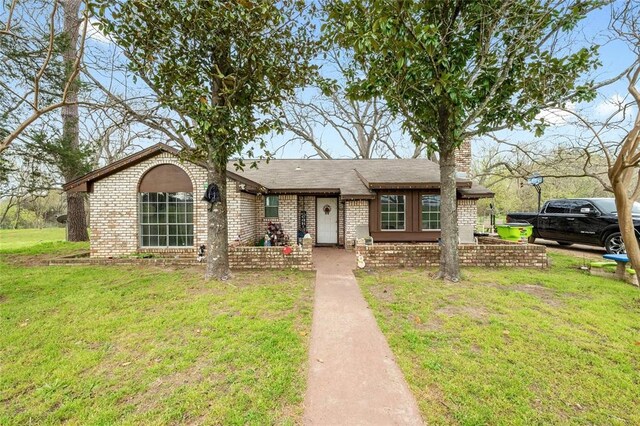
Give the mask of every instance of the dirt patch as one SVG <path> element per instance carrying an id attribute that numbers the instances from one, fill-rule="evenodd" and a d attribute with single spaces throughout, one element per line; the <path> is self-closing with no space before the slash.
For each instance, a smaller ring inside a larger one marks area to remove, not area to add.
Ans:
<path id="1" fill-rule="evenodd" d="M 44 254 L 34 254 L 30 255 L 24 254 L 11 254 L 3 255 L 3 261 L 14 266 L 48 266 L 51 261 L 63 258 L 81 258 L 86 255 L 88 256 L 88 252 L 83 251 L 81 252 L 77 252 L 62 256 L 58 253 Z"/>
<path id="2" fill-rule="evenodd" d="M 59 256 L 53 255 L 6 255 L 3 260 L 8 264 L 14 266 L 47 266 L 50 261 L 58 257 Z"/>
<path id="3" fill-rule="evenodd" d="M 470 352 L 476 355 L 481 355 L 483 351 L 482 350 L 480 346 L 475 343 L 470 346 Z"/>
<path id="4" fill-rule="evenodd" d="M 6 301 L 7 300 L 7 296 L 0 294 L 0 303 L 2 303 Z"/>
<path id="5" fill-rule="evenodd" d="M 488 316 L 488 312 L 485 307 L 477 306 L 469 306 L 449 305 L 436 309 L 434 313 L 439 316 L 449 317 L 462 316 L 466 316 L 470 318 L 475 321 L 483 323 L 487 322 Z"/>
<path id="6" fill-rule="evenodd" d="M 551 306 L 558 307 L 563 305 L 563 302 L 558 298 L 553 290 L 543 286 L 537 285 L 524 284 L 522 285 L 518 285 L 511 287 L 513 290 L 523 292 L 540 299 Z"/>
<path id="7" fill-rule="evenodd" d="M 152 382 L 144 392 L 134 395 L 126 399 L 125 403 L 135 406 L 137 413 L 145 413 L 153 410 L 162 407 L 163 401 L 167 398 L 178 388 L 184 386 L 192 386 L 202 382 L 205 378 L 203 371 L 209 364 L 209 360 L 201 358 L 188 368 L 159 378 Z"/>
<path id="8" fill-rule="evenodd" d="M 447 403 L 444 393 L 440 386 L 434 383 L 431 383 L 422 390 L 420 399 L 425 399 L 431 403 L 431 410 L 433 410 L 435 415 L 438 415 L 447 419 L 447 423 L 452 424 L 457 423 L 452 415 L 452 409 Z"/>
<path id="9" fill-rule="evenodd" d="M 443 330 L 444 326 L 442 319 L 436 316 L 432 316 L 427 322 L 420 324 L 417 325 L 417 328 L 421 330 L 436 332 L 441 331 Z"/>
<path id="10" fill-rule="evenodd" d="M 377 299 L 387 302 L 393 302 L 396 300 L 394 292 L 392 288 L 382 287 L 372 287 L 370 291 Z"/>
<path id="11" fill-rule="evenodd" d="M 503 285 L 492 283 L 484 283 L 482 285 L 506 292 L 522 292 L 535 297 L 553 307 L 560 307 L 564 305 L 562 300 L 553 289 L 546 287 L 541 284 L 529 284 L 507 285 Z M 584 298 L 582 295 L 574 294 L 570 294 L 571 297 Z"/>

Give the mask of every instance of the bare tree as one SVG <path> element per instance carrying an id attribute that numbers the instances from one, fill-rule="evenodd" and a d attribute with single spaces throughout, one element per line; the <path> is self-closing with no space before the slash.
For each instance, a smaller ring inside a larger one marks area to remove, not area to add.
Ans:
<path id="1" fill-rule="evenodd" d="M 0 27 L 0 49 L 6 53 L 5 58 L 18 58 L 18 66 L 12 61 L 4 59 L 0 65 L 3 77 L 0 81 L 0 87 L 3 93 L 1 103 L 4 111 L 12 112 L 15 119 L 10 126 L 3 124 L 5 131 L 0 142 L 0 153 L 4 150 L 33 124 L 44 116 L 61 108 L 68 108 L 77 102 L 75 94 L 88 27 L 88 9 L 79 7 L 84 1 L 77 0 L 61 2 L 53 0 L 42 3 L 36 1 L 25 3 L 12 0 L 7 6 L 1 16 Z M 57 24 L 59 17 L 61 4 L 67 11 L 71 11 L 72 3 L 78 3 L 77 13 L 83 18 L 78 22 L 78 14 L 74 18 L 74 22 L 65 20 L 65 30 L 76 31 L 71 36 L 76 43 L 74 52 L 68 51 L 65 57 L 66 71 L 61 74 L 65 77 L 60 79 L 61 64 L 57 60 L 59 36 Z M 60 93 L 56 93 L 55 84 L 47 83 L 47 79 L 53 81 L 57 79 Z M 46 14 L 47 18 L 43 27 L 41 17 Z M 32 36 L 44 33 L 44 39 Z"/>
<path id="2" fill-rule="evenodd" d="M 409 139 L 382 100 L 376 98 L 366 101 L 355 101 L 348 98 L 342 89 L 328 95 L 319 94 L 308 100 L 298 98 L 289 102 L 284 111 L 283 119 L 285 128 L 292 136 L 276 152 L 292 142 L 306 144 L 313 148 L 319 158 L 328 159 L 336 157 L 335 148 L 339 147 L 349 152 L 350 157 L 358 159 L 367 159 L 379 157 L 417 158 L 425 151 L 424 147 L 416 147 Z M 337 140 L 337 146 L 330 147 L 327 143 L 328 137 Z"/>

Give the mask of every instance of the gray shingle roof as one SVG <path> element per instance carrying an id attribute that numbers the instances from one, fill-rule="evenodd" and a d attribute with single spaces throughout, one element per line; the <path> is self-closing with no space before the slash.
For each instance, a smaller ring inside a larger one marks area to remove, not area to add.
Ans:
<path id="1" fill-rule="evenodd" d="M 385 188 L 409 189 L 414 188 L 436 188 L 440 186 L 439 169 L 438 165 L 426 159 L 325 160 L 315 159 L 279 159 L 268 161 L 259 161 L 257 170 L 248 167 L 243 171 L 237 170 L 231 161 L 228 166 L 229 177 L 254 186 L 263 187 L 268 191 L 274 193 L 326 193 L 339 194 L 343 198 L 374 198 L 372 189 Z M 165 144 L 159 143 L 99 169 L 93 171 L 64 185 L 64 191 L 91 191 L 91 185 L 95 182 L 163 152 L 179 155 L 179 151 Z M 458 178 L 458 189 L 462 196 L 468 198 L 476 198 L 493 197 L 492 192 L 468 179 Z M 250 164 L 251 160 L 244 163 Z"/>
<path id="2" fill-rule="evenodd" d="M 426 159 L 383 159 L 361 160 L 281 159 L 268 161 L 257 161 L 258 169 L 246 167 L 244 171 L 237 171 L 231 161 L 228 166 L 229 171 L 257 183 L 272 192 L 288 192 L 305 191 L 330 192 L 339 193 L 344 198 L 372 197 L 372 189 L 385 188 L 438 188 L 440 184 L 439 165 Z M 458 178 L 458 187 L 463 195 L 468 194 L 469 198 L 492 196 L 490 191 L 465 178 Z"/>

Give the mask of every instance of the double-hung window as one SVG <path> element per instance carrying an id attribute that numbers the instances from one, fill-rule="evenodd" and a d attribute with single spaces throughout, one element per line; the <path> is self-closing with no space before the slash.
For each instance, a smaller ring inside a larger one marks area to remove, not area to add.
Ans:
<path id="1" fill-rule="evenodd" d="M 265 197 L 265 218 L 277 218 L 279 214 L 278 210 L 279 206 L 279 200 L 278 196 L 271 195 Z"/>
<path id="2" fill-rule="evenodd" d="M 421 195 L 421 228 L 423 231 L 428 230 L 440 230 L 440 195 Z"/>
<path id="3" fill-rule="evenodd" d="M 403 231 L 406 227 L 406 195 L 394 195 L 388 194 L 386 195 L 381 195 L 380 200 L 381 224 L 381 230 L 392 231 Z"/>

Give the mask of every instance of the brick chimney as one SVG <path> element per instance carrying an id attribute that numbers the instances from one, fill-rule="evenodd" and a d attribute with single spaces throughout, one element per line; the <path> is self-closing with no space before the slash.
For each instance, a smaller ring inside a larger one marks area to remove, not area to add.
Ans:
<path id="1" fill-rule="evenodd" d="M 456 167 L 456 171 L 459 173 L 465 173 L 469 178 L 471 175 L 471 139 L 466 139 L 461 145 L 455 153 Z"/>

